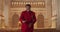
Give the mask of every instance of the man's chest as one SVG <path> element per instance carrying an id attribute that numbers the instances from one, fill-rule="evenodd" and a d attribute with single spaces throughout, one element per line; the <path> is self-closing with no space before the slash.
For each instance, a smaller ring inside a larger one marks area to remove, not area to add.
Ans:
<path id="1" fill-rule="evenodd" d="M 33 13 L 29 12 L 25 12 L 27 13 L 24 13 L 24 17 L 28 17 L 29 18 L 33 17 Z"/>

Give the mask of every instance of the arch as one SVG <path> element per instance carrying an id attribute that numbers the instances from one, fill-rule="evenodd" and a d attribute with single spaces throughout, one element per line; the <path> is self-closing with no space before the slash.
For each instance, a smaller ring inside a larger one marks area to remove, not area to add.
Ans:
<path id="1" fill-rule="evenodd" d="M 15 13 L 14 13 L 12 17 L 11 27 L 12 27 L 15 28 L 13 27 L 17 28 L 18 27 L 19 15 Z"/>
<path id="2" fill-rule="evenodd" d="M 40 28 L 44 28 L 44 17 L 41 12 L 38 16 L 38 21 L 37 19 L 38 23 L 37 21 L 37 27 Z"/>

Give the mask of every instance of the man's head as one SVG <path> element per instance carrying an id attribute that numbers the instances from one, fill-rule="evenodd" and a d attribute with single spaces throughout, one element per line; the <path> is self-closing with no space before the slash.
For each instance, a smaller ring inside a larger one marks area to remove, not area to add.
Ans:
<path id="1" fill-rule="evenodd" d="M 31 5 L 30 4 L 26 4 L 25 8 L 26 6 L 26 10 L 30 10 L 31 9 Z"/>

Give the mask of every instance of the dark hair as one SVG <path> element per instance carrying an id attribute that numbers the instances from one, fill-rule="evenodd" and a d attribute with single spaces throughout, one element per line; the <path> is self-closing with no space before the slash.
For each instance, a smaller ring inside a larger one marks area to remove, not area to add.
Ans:
<path id="1" fill-rule="evenodd" d="M 31 5 L 30 4 L 26 4 L 25 8 L 27 6 L 31 7 Z"/>

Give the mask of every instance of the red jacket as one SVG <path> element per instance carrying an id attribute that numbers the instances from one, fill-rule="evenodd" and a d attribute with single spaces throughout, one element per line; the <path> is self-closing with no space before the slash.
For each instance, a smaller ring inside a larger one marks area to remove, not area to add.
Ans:
<path id="1" fill-rule="evenodd" d="M 34 28 L 33 27 L 33 26 L 36 21 L 36 17 L 34 12 L 32 11 L 23 11 L 21 14 L 20 19 L 19 19 L 21 22 L 22 24 L 22 28 L 23 30 L 21 31 L 26 31 L 26 32 L 31 31 L 32 32 L 32 30 L 29 30 Z M 29 29 L 29 27 L 28 27 L 31 22 L 32 24 L 31 28 Z M 27 21 L 24 23 L 22 21 L 23 21 Z M 28 31 L 25 30 L 27 29 Z"/>

